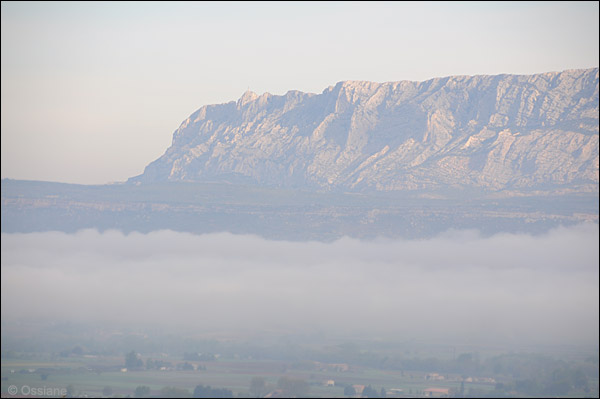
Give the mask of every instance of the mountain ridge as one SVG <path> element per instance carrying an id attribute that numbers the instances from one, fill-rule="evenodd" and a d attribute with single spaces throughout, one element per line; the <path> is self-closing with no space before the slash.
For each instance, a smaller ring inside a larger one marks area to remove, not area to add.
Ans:
<path id="1" fill-rule="evenodd" d="M 352 191 L 392 191 L 450 187 L 479 188 L 492 191 L 564 190 L 572 192 L 598 192 L 598 67 L 530 75 L 464 75 L 430 79 L 422 82 L 406 81 L 391 82 L 341 81 L 317 94 L 290 90 L 285 95 L 259 94 L 247 91 L 236 101 L 202 107 L 190 115 L 173 134 L 172 144 L 161 157 L 149 164 L 141 175 L 128 179 L 130 183 L 148 183 L 164 181 L 199 181 L 242 182 L 267 186 Z"/>

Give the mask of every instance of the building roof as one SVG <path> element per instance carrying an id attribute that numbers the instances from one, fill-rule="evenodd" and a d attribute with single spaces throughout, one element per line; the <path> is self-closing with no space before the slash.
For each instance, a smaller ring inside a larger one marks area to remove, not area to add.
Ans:
<path id="1" fill-rule="evenodd" d="M 441 393 L 447 394 L 449 393 L 449 389 L 447 388 L 428 388 L 424 390 L 424 392 Z"/>

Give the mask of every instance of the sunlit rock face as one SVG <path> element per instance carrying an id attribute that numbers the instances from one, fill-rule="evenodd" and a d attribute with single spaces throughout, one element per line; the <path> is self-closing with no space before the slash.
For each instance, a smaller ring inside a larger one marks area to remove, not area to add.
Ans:
<path id="1" fill-rule="evenodd" d="M 405 81 L 380 83 L 361 81 L 345 81 L 329 87 L 320 94 L 291 91 L 282 96 L 245 92 L 237 102 L 203 106 L 182 123 L 173 136 L 172 144 L 162 156 L 147 166 L 143 174 L 132 178 L 129 182 L 192 181 L 240 182 L 282 187 L 353 191 L 435 189 L 447 187 L 513 192 L 536 190 L 597 192 L 599 175 L 599 113 L 598 68 L 530 75 L 456 76 L 432 79 L 424 82 Z"/>

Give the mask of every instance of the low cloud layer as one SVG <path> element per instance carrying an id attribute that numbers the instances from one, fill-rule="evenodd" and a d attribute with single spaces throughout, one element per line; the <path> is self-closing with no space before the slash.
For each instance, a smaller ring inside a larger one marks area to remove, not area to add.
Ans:
<path id="1" fill-rule="evenodd" d="M 116 231 L 100 232 L 88 230 L 72 234 L 58 233 L 2 234 L 1 308 L 3 321 L 26 320 L 70 320 L 100 322 L 165 324 L 216 331 L 248 330 L 321 331 L 352 336 L 359 334 L 390 338 L 483 343 L 597 344 L 599 331 L 598 224 L 586 224 L 567 228 L 559 228 L 539 236 L 504 234 L 484 238 L 474 231 L 451 231 L 432 239 L 363 241 L 345 238 L 332 243 L 270 241 L 258 237 L 227 234 L 194 235 L 169 231 L 125 235 Z"/>

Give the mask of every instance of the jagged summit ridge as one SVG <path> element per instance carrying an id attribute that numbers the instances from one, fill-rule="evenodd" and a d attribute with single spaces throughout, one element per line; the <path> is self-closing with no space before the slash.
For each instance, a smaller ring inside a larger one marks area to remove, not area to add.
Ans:
<path id="1" fill-rule="evenodd" d="M 239 181 L 272 186 L 348 190 L 403 190 L 452 187 L 474 187 L 492 190 L 563 189 L 589 191 L 598 190 L 598 68 L 531 75 L 453 76 L 420 82 L 405 81 L 381 83 L 362 81 L 343 81 L 327 88 L 320 94 L 290 91 L 284 95 L 259 94 L 247 91 L 238 100 L 223 104 L 203 106 L 182 123 L 173 136 L 173 143 L 162 156 L 147 166 L 143 174 L 129 180 L 134 182 L 181 181 Z"/>

